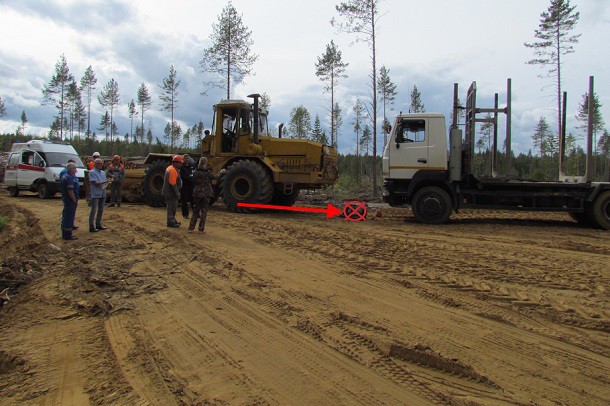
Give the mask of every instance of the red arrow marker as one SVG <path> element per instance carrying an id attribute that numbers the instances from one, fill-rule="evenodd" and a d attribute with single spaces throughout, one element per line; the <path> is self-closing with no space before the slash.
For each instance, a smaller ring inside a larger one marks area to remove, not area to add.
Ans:
<path id="1" fill-rule="evenodd" d="M 289 211 L 306 212 L 321 213 L 326 213 L 326 218 L 331 218 L 341 213 L 341 210 L 330 204 L 327 205 L 327 208 L 315 208 L 299 207 L 287 206 L 271 205 L 259 204 L 241 203 L 237 203 L 238 207 L 254 208 L 263 209 L 282 210 Z"/>

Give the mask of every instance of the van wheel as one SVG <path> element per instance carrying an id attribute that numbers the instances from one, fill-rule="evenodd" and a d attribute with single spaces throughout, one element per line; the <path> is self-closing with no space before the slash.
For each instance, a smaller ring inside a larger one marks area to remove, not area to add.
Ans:
<path id="1" fill-rule="evenodd" d="M 595 225 L 601 229 L 610 230 L 610 191 L 605 191 L 598 195 L 592 207 L 591 217 Z"/>
<path id="2" fill-rule="evenodd" d="M 51 197 L 52 195 L 46 182 L 41 182 L 40 184 L 39 182 L 37 189 L 39 198 L 43 199 L 47 199 Z"/>
<path id="3" fill-rule="evenodd" d="M 19 195 L 19 189 L 16 187 L 8 187 L 8 191 L 10 196 L 13 197 L 18 197 Z"/>
<path id="4" fill-rule="evenodd" d="M 420 222 L 428 224 L 442 224 L 447 222 L 451 216 L 452 208 L 451 200 L 448 194 L 441 188 L 434 186 L 429 186 L 421 189 L 415 194 L 412 203 L 412 210 L 415 217 Z"/>

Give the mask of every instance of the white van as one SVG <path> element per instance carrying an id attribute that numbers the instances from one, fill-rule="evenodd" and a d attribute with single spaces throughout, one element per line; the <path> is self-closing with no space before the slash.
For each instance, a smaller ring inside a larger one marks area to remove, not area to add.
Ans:
<path id="1" fill-rule="evenodd" d="M 84 165 L 74 148 L 67 143 L 47 140 L 32 140 L 25 143 L 14 143 L 6 163 L 4 184 L 12 197 L 18 196 L 19 192 L 24 190 L 38 193 L 40 198 L 49 198 L 60 191 L 59 175 L 71 158 L 77 165 L 77 176 L 82 187 L 86 173 Z"/>

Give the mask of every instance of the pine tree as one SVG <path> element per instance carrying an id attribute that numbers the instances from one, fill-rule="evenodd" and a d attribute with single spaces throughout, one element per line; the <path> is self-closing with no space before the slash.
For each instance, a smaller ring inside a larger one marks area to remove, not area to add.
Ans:
<path id="1" fill-rule="evenodd" d="M 270 108 L 271 102 L 270 96 L 266 93 L 263 93 L 261 96 L 259 104 L 259 108 L 263 111 L 269 112 Z"/>
<path id="2" fill-rule="evenodd" d="M 360 145 L 360 132 L 363 126 L 363 116 L 365 109 L 364 104 L 360 98 L 357 98 L 355 104 L 353 108 L 354 117 L 353 122 L 354 126 L 353 128 L 356 135 L 356 156 L 360 155 L 359 151 Z"/>
<path id="3" fill-rule="evenodd" d="M 91 64 L 86 70 L 80 82 L 80 91 L 85 94 L 87 110 L 87 136 L 91 135 L 90 134 L 90 116 L 92 96 L 92 91 L 96 88 L 95 86 L 97 83 L 97 79 L 91 66 Z"/>
<path id="4" fill-rule="evenodd" d="M 146 133 L 147 141 L 149 148 L 152 144 L 153 136 L 150 126 Z"/>
<path id="5" fill-rule="evenodd" d="M 102 114 L 99 125 L 98 130 L 103 132 L 104 133 L 106 137 L 106 141 L 110 140 L 109 139 L 109 131 L 111 123 L 110 116 L 108 112 L 107 110 L 103 116 Z"/>
<path id="6" fill-rule="evenodd" d="M 335 7 L 340 16 L 345 19 L 341 24 L 333 18 L 330 25 L 336 26 L 342 32 L 353 33 L 357 35 L 357 41 L 362 41 L 369 45 L 371 52 L 371 57 L 372 71 L 370 76 L 371 80 L 372 102 L 373 134 L 373 165 L 372 169 L 373 179 L 373 196 L 377 197 L 378 193 L 377 188 L 377 167 L 375 161 L 377 154 L 377 83 L 376 56 L 376 31 L 378 28 L 378 20 L 381 17 L 379 7 L 381 0 L 348 0 L 341 3 Z"/>
<path id="7" fill-rule="evenodd" d="M 540 117 L 539 121 L 534 129 L 534 133 L 532 137 L 534 147 L 539 151 L 541 157 L 546 156 L 548 151 L 548 141 L 550 130 L 549 125 L 544 117 Z"/>
<path id="8" fill-rule="evenodd" d="M 98 97 L 98 101 L 102 106 L 110 109 L 110 140 L 112 145 L 114 142 L 114 128 L 115 130 L 113 115 L 115 109 L 118 105 L 120 101 L 120 97 L 119 93 L 118 84 L 112 77 L 109 82 L 105 85 Z M 113 152 L 113 147 L 111 144 L 111 152 Z"/>
<path id="9" fill-rule="evenodd" d="M 55 66 L 55 73 L 48 84 L 43 86 L 43 104 L 54 104 L 59 113 L 59 135 L 60 139 L 63 139 L 64 130 L 64 116 L 66 108 L 66 99 L 67 87 L 73 79 L 73 77 L 70 73 L 65 56 L 62 54 Z"/>
<path id="10" fill-rule="evenodd" d="M 21 128 L 24 136 L 25 134 L 26 136 L 26 126 L 28 122 L 28 119 L 25 110 L 23 110 L 21 116 Z"/>
<path id="11" fill-rule="evenodd" d="M 130 135 L 133 140 L 133 123 L 134 117 L 138 115 L 138 113 L 136 110 L 136 106 L 134 100 L 132 99 L 128 106 L 129 117 L 131 121 L 130 134 Z"/>
<path id="12" fill-rule="evenodd" d="M 258 58 L 258 55 L 252 53 L 250 48 L 253 44 L 252 33 L 242 21 L 242 17 L 229 0 L 228 5 L 224 8 L 216 23 L 212 24 L 212 31 L 210 38 L 212 46 L 204 50 L 203 58 L 200 62 L 202 72 L 220 76 L 221 80 L 205 82 L 204 86 L 218 87 L 226 90 L 226 98 L 230 99 L 232 85 L 236 85 L 242 82 L 244 78 L 252 74 L 252 67 Z"/>
<path id="13" fill-rule="evenodd" d="M 574 53 L 573 45 L 579 42 L 580 34 L 574 35 L 570 35 L 578 21 L 580 16 L 580 12 L 574 12 L 576 6 L 571 6 L 569 0 L 552 0 L 548 9 L 540 15 L 540 20 L 539 29 L 535 29 L 535 36 L 539 41 L 531 43 L 524 43 L 525 46 L 532 49 L 536 58 L 527 61 L 527 64 L 534 65 L 539 65 L 544 68 L 547 68 L 546 77 L 554 79 L 556 88 L 557 105 L 558 127 L 557 133 L 561 134 L 562 112 L 562 72 L 563 62 L 562 57 L 569 54 Z"/>
<path id="14" fill-rule="evenodd" d="M 344 74 L 345 68 L 349 65 L 342 61 L 341 51 L 339 51 L 333 41 L 331 39 L 331 43 L 326 46 L 326 52 L 320 57 L 318 57 L 315 65 L 316 69 L 316 75 L 321 81 L 326 82 L 324 88 L 325 92 L 330 93 L 331 97 L 331 144 L 335 147 L 334 119 L 334 103 L 335 87 L 339 84 L 339 79 L 348 77 Z"/>
<path id="15" fill-rule="evenodd" d="M 364 151 L 365 156 L 369 156 L 370 152 L 371 136 L 371 130 L 369 126 L 365 124 L 363 131 L 362 136 L 360 140 L 360 147 L 362 151 Z"/>
<path id="16" fill-rule="evenodd" d="M 312 132 L 312 141 L 320 142 L 321 143 L 326 144 L 323 141 L 324 134 L 323 130 L 321 126 L 321 122 L 319 116 L 319 114 L 316 114 L 316 115 Z"/>
<path id="17" fill-rule="evenodd" d="M 421 94 L 418 89 L 416 85 L 414 85 L 414 86 L 411 93 L 410 113 L 422 113 L 426 111 L 425 109 L 425 105 L 422 103 L 421 98 Z"/>
<path id="18" fill-rule="evenodd" d="M 137 94 L 137 102 L 140 107 L 141 121 L 142 134 L 141 135 L 141 140 L 143 143 L 144 131 L 145 127 L 144 126 L 144 113 L 149 110 L 152 104 L 152 99 L 149 93 L 147 86 L 143 82 L 139 88 Z M 148 143 L 150 144 L 152 141 Z"/>
<path id="19" fill-rule="evenodd" d="M 332 124 L 334 127 L 333 131 L 335 138 L 335 143 L 334 147 L 338 149 L 339 147 L 339 143 L 340 129 L 343 123 L 343 119 L 341 114 L 342 110 L 339 105 L 336 101 L 335 104 L 333 111 Z"/>
<path id="20" fill-rule="evenodd" d="M 161 106 L 162 110 L 169 111 L 171 114 L 171 124 L 172 128 L 171 132 L 173 135 L 174 131 L 173 126 L 175 122 L 174 118 L 174 114 L 175 110 L 178 106 L 177 98 L 179 93 L 178 90 L 180 84 L 180 80 L 176 80 L 177 73 L 173 65 L 170 67 L 170 71 L 168 77 L 163 79 L 163 84 L 159 86 L 162 90 L 162 92 L 159 96 L 161 102 Z M 171 146 L 173 147 L 173 143 Z"/>
<path id="21" fill-rule="evenodd" d="M 309 139 L 309 135 L 312 131 L 311 124 L 311 116 L 307 109 L 301 105 L 300 106 L 293 108 L 290 114 L 290 119 L 289 123 L 290 133 L 292 138 L 303 139 Z"/>
<path id="22" fill-rule="evenodd" d="M 593 113 L 591 122 L 593 135 L 593 142 L 595 150 L 595 154 L 597 154 L 597 133 L 605 128 L 605 123 L 601 111 L 602 105 L 599 100 L 598 95 L 594 93 L 593 98 Z M 588 91 L 584 95 L 578 107 L 577 120 L 582 123 L 576 128 L 583 130 L 583 135 L 585 138 L 588 131 L 588 119 L 589 97 Z"/>
<path id="23" fill-rule="evenodd" d="M 171 144 L 172 126 L 168 121 L 164 129 L 164 139 L 166 144 L 169 145 Z"/>
<path id="24" fill-rule="evenodd" d="M 74 139 L 73 138 L 73 134 L 75 121 L 74 118 L 76 103 L 77 99 L 81 97 L 76 83 L 73 79 L 72 81 L 68 86 L 68 90 L 66 96 L 66 104 L 68 119 L 68 128 L 70 140 Z"/>
<path id="25" fill-rule="evenodd" d="M 0 97 L 0 118 L 6 115 L 6 108 L 4 100 Z"/>
<path id="26" fill-rule="evenodd" d="M 382 101 L 383 105 L 383 122 L 384 146 L 386 145 L 389 126 L 389 122 L 387 118 L 386 111 L 387 107 L 393 105 L 397 94 L 396 90 L 396 86 L 391 80 L 389 76 L 389 70 L 384 65 L 380 69 L 379 79 L 378 77 L 379 88 L 378 91 Z"/>

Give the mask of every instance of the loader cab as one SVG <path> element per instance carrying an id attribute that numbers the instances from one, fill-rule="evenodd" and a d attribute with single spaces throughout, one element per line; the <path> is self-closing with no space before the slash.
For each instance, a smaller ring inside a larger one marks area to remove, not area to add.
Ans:
<path id="1" fill-rule="evenodd" d="M 243 101 L 224 101 L 215 106 L 214 121 L 214 134 L 216 141 L 216 150 L 222 153 L 233 154 L 238 151 L 241 137 L 252 135 L 250 105 Z"/>
<path id="2" fill-rule="evenodd" d="M 427 170 L 447 170 L 447 155 L 445 133 L 445 123 L 443 114 L 427 113 L 414 113 L 397 115 L 388 143 L 384 149 L 383 168 L 384 178 L 410 180 L 418 171 Z"/>

